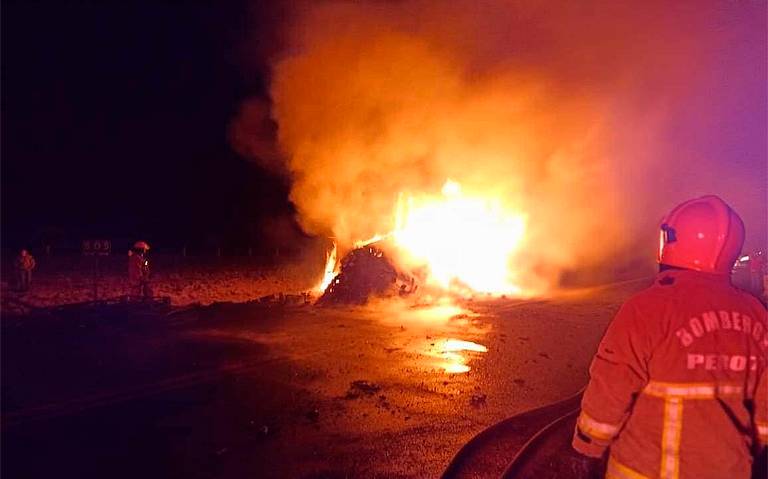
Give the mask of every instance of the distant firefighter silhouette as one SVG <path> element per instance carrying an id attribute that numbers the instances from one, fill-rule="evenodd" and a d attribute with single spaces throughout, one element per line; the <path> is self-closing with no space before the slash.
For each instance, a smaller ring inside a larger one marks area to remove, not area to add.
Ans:
<path id="1" fill-rule="evenodd" d="M 36 262 L 34 258 L 26 249 L 22 249 L 15 261 L 15 265 L 17 280 L 17 289 L 20 291 L 25 292 L 30 289 L 32 277 L 32 272 L 36 266 Z"/>
<path id="2" fill-rule="evenodd" d="M 150 271 L 148 257 L 149 245 L 143 241 L 135 242 L 133 249 L 128 252 L 128 276 L 129 280 L 130 296 L 133 296 L 144 299 L 150 299 L 153 295 L 150 280 Z"/>

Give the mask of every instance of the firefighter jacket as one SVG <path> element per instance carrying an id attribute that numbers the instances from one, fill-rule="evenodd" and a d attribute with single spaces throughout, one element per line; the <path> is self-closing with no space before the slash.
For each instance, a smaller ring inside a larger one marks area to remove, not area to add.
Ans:
<path id="1" fill-rule="evenodd" d="M 684 270 L 670 270 L 659 274 L 651 287 L 634 296 L 624 304 L 608 327 L 590 367 L 590 381 L 585 392 L 572 444 L 576 450 L 588 456 L 599 457 L 609 448 L 606 477 L 626 479 L 659 478 L 736 479 L 750 477 L 752 455 L 765 445 L 768 438 L 766 356 L 768 342 L 766 310 L 755 298 L 731 286 L 728 276 Z"/>
<path id="2" fill-rule="evenodd" d="M 33 256 L 29 254 L 25 256 L 19 255 L 16 260 L 15 265 L 18 270 L 31 271 L 35 268 L 36 264 L 35 260 Z"/>
<path id="3" fill-rule="evenodd" d="M 149 270 L 148 263 L 144 256 L 139 254 L 134 254 L 129 256 L 128 271 L 129 281 L 132 283 L 138 283 L 149 279 Z"/>

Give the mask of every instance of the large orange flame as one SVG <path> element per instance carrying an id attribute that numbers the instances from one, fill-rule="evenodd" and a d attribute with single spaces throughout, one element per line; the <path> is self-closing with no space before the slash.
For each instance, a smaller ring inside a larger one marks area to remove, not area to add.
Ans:
<path id="1" fill-rule="evenodd" d="M 397 260 L 406 268 L 425 268 L 428 284 L 447 290 L 457 290 L 487 293 L 521 294 L 524 290 L 515 283 L 515 271 L 510 265 L 524 238 L 526 219 L 525 214 L 505 208 L 502 202 L 491 197 L 464 194 L 458 182 L 448 179 L 439 195 L 400 195 L 394 215 L 395 229 L 385 234 L 377 234 L 370 238 L 355 242 L 354 247 L 358 248 L 380 241 L 388 241 L 394 246 Z M 316 288 L 322 292 L 337 274 L 336 243 L 327 255 L 323 279 Z"/>
<path id="2" fill-rule="evenodd" d="M 441 196 L 410 196 L 400 200 L 397 215 L 397 225 L 392 235 L 396 247 L 403 252 L 407 262 L 428 267 L 429 282 L 442 287 L 461 286 L 477 292 L 494 293 L 520 293 L 521 289 L 514 283 L 514 274 L 510 267 L 510 262 L 520 246 L 525 230 L 525 216 L 521 213 L 505 209 L 501 201 L 479 196 L 464 195 L 460 184 L 448 179 L 443 186 Z"/>
<path id="3" fill-rule="evenodd" d="M 336 276 L 338 272 L 337 255 L 337 244 L 334 242 L 330 251 L 326 253 L 326 260 L 322 278 L 315 288 L 315 291 L 322 293 L 330 284 Z"/>

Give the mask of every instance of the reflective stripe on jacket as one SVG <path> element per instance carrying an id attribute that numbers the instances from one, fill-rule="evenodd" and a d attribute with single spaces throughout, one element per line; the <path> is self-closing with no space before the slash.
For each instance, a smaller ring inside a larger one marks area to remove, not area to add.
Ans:
<path id="1" fill-rule="evenodd" d="M 585 392 L 573 442 L 574 448 L 587 455 L 599 457 L 610 447 L 607 478 L 749 478 L 753 448 L 765 446 L 768 423 L 767 383 L 765 376 L 768 341 L 766 310 L 755 298 L 731 286 L 727 277 L 689 271 L 675 270 L 660 273 L 652 286 L 627 301 L 608 327 L 590 368 L 590 382 Z"/>

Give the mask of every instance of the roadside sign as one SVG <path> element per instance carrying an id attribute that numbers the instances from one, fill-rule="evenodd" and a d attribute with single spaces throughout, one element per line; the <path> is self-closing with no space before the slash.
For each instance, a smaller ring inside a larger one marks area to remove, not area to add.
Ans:
<path id="1" fill-rule="evenodd" d="M 82 241 L 81 246 L 81 250 L 83 255 L 90 256 L 105 256 L 110 254 L 111 250 L 111 241 L 102 239 L 87 239 Z"/>

